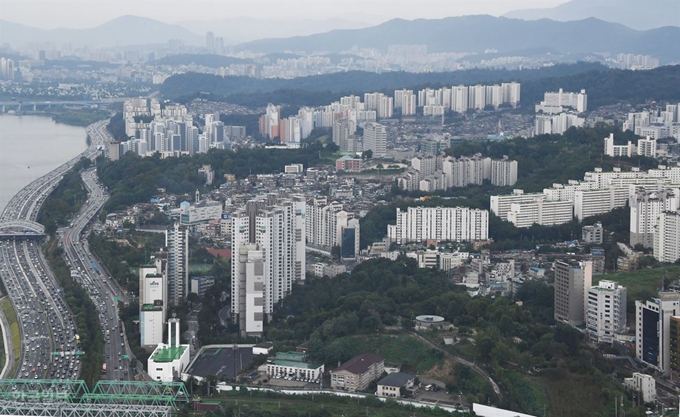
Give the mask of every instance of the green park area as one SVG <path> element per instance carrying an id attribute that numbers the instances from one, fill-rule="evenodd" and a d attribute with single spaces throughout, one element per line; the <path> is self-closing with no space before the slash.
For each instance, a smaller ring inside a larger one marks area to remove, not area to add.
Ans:
<path id="1" fill-rule="evenodd" d="M 608 280 L 615 281 L 627 288 L 629 299 L 635 300 L 638 299 L 646 299 L 655 295 L 662 286 L 665 278 L 667 285 L 675 280 L 680 279 L 680 266 L 676 265 L 653 269 L 644 269 L 628 272 L 620 272 L 593 277 L 593 284 L 597 283 L 602 280 Z"/>
<path id="2" fill-rule="evenodd" d="M 12 371 L 10 374 L 14 374 L 19 364 L 19 360 L 20 356 L 18 354 L 21 350 L 21 337 L 17 315 L 9 298 L 4 298 L 0 301 L 0 305 L 9 325 L 13 350 L 16 353 L 14 363 L 12 366 Z M 4 366 L 4 353 L 3 351 L 2 360 L 2 365 L 0 369 Z M 0 343 L 0 349 L 4 349 L 2 343 Z"/>

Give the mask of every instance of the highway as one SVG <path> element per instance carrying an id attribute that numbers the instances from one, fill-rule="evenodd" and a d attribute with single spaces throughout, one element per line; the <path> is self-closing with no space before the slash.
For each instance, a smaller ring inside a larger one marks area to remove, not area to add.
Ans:
<path id="1" fill-rule="evenodd" d="M 102 375 L 102 379 L 130 380 L 128 355 L 124 338 L 123 330 L 119 326 L 118 301 L 127 302 L 127 296 L 108 275 L 89 250 L 86 238 L 90 231 L 89 225 L 108 199 L 108 195 L 103 186 L 99 183 L 94 169 L 84 171 L 81 175 L 89 194 L 89 199 L 87 203 L 73 220 L 70 227 L 64 229 L 60 234 L 67 262 L 72 267 L 72 274 L 83 286 L 88 292 L 91 299 L 97 308 L 104 338 L 104 361 L 107 366 L 107 372 Z"/>
<path id="2" fill-rule="evenodd" d="M 14 376 L 18 378 L 30 378 L 77 379 L 80 371 L 80 360 L 78 356 L 77 331 L 72 313 L 62 298 L 61 291 L 40 250 L 40 243 L 33 237 L 17 237 L 0 238 L 0 276 L 17 313 L 21 335 L 22 351 L 20 357 L 20 365 Z M 83 153 L 26 186 L 12 198 L 0 216 L 0 223 L 21 220 L 35 221 L 42 204 L 57 185 L 63 176 L 81 157 L 94 158 L 98 153 L 99 146 L 103 145 L 104 137 L 96 134 L 104 129 L 107 121 L 101 121 L 87 128 L 88 135 L 92 138 L 90 147 Z"/>

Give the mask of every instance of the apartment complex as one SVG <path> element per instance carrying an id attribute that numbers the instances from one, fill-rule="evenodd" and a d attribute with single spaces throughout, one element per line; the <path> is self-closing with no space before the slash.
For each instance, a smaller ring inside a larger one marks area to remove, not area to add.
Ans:
<path id="1" fill-rule="evenodd" d="M 231 310 L 234 321 L 238 323 L 242 335 L 262 335 L 265 316 L 271 315 L 276 304 L 290 293 L 293 282 L 305 280 L 305 203 L 303 197 L 294 195 L 284 199 L 272 194 L 263 199 L 249 201 L 246 206 L 232 214 L 232 303 Z"/>
<path id="2" fill-rule="evenodd" d="M 410 207 L 404 212 L 397 208 L 396 219 L 396 225 L 388 225 L 388 237 L 391 241 L 401 244 L 408 242 L 423 242 L 429 240 L 462 242 L 483 241 L 488 239 L 488 211 L 463 207 Z"/>
<path id="3" fill-rule="evenodd" d="M 584 181 L 569 180 L 567 184 L 555 184 L 550 188 L 543 189 L 543 193 L 524 194 L 523 190 L 515 190 L 509 195 L 490 196 L 490 207 L 492 212 L 504 220 L 511 221 L 520 227 L 528 227 L 543 220 L 538 216 L 540 202 L 551 201 L 570 202 L 573 207 L 573 216 L 582 221 L 588 217 L 609 212 L 614 209 L 624 207 L 629 200 L 633 203 L 633 196 L 641 189 L 659 190 L 672 189 L 674 194 L 680 187 L 680 166 L 670 167 L 661 165 L 656 169 L 651 169 L 646 172 L 641 171 L 636 167 L 627 172 L 615 167 L 611 172 L 605 172 L 600 168 L 584 173 Z M 571 221 L 572 217 L 567 214 L 567 204 L 554 206 L 553 225 Z M 676 199 L 670 200 L 667 196 L 665 204 L 669 207 L 677 206 Z M 513 205 L 517 205 L 511 218 L 508 217 Z"/>
<path id="4" fill-rule="evenodd" d="M 664 188 L 653 190 L 641 188 L 629 197 L 630 215 L 630 245 L 633 246 L 640 244 L 648 248 L 654 248 L 654 234 L 658 219 L 663 212 L 670 211 L 676 211 L 680 206 L 680 189 L 677 188 L 673 189 Z"/>

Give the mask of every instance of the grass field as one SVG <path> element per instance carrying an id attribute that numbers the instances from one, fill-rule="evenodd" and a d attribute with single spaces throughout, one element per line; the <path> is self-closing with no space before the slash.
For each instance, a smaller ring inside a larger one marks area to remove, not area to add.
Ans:
<path id="1" fill-rule="evenodd" d="M 5 298 L 0 301 L 0 305 L 4 313 L 10 328 L 13 350 L 15 354 L 15 360 L 10 375 L 14 375 L 19 365 L 21 348 L 21 336 L 17 317 L 11 302 L 8 298 Z"/>
<path id="2" fill-rule="evenodd" d="M 614 398 L 620 393 L 614 385 L 614 381 L 606 381 L 603 386 L 602 378 L 594 378 L 588 375 L 575 375 L 571 374 L 567 377 L 553 376 L 544 376 L 527 378 L 531 382 L 544 388 L 550 401 L 547 407 L 548 415 L 568 417 L 594 417 L 604 415 L 613 415 L 614 407 Z"/>
<path id="3" fill-rule="evenodd" d="M 375 399 L 345 399 L 337 397 L 330 398 L 326 396 L 306 396 L 267 398 L 259 395 L 251 397 L 243 395 L 235 396 L 222 394 L 209 399 L 218 401 L 233 411 L 234 415 L 243 415 L 301 417 L 312 416 L 335 417 L 408 417 L 441 416 L 454 416 L 463 414 L 449 413 L 440 409 L 420 410 L 398 405 L 391 403 L 382 403 Z"/>
<path id="4" fill-rule="evenodd" d="M 405 335 L 372 335 L 368 336 L 352 338 L 352 342 L 357 352 L 372 352 L 380 355 L 385 358 L 386 363 L 401 365 L 403 371 L 423 373 L 431 369 L 437 365 L 444 366 L 444 358 L 442 354 L 424 343 L 412 337 Z"/>
<path id="5" fill-rule="evenodd" d="M 207 273 L 212 268 L 212 264 L 190 264 L 189 267 L 189 272 L 192 273 Z"/>
<path id="6" fill-rule="evenodd" d="M 593 276 L 593 282 L 596 283 L 603 279 L 615 281 L 627 288 L 629 298 L 636 299 L 640 299 L 647 298 L 649 294 L 655 295 L 661 287 L 664 276 L 669 278 L 667 279 L 674 280 L 680 278 L 680 266 L 673 265 L 667 267 L 655 269 L 643 269 L 631 272 L 623 272 L 598 276 Z"/>

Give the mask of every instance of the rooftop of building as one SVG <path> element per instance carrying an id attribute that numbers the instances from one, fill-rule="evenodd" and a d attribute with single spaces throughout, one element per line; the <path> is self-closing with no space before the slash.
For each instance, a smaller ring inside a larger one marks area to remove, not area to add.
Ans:
<path id="1" fill-rule="evenodd" d="M 232 379 L 236 377 L 244 369 L 249 367 L 253 358 L 252 347 L 239 347 L 235 349 L 231 346 L 227 347 L 203 347 L 186 372 L 191 375 L 204 378 L 210 375 L 214 375 L 219 379 L 225 378 Z"/>
<path id="2" fill-rule="evenodd" d="M 317 369 L 322 365 L 305 362 L 306 354 L 299 352 L 278 352 L 272 362 L 274 365 L 281 366 L 293 367 L 311 369 Z"/>
<path id="3" fill-rule="evenodd" d="M 401 387 L 405 385 L 410 380 L 414 379 L 415 375 L 398 372 L 390 374 L 378 381 L 377 385 L 389 386 L 394 387 Z"/>
<path id="4" fill-rule="evenodd" d="M 373 365 L 380 362 L 384 361 L 384 358 L 379 355 L 374 354 L 370 353 L 365 353 L 356 356 L 344 363 L 338 368 L 334 372 L 345 370 L 351 373 L 356 374 L 362 374 L 366 372 Z"/>
<path id="5" fill-rule="evenodd" d="M 179 360 L 188 347 L 188 345 L 172 346 L 159 345 L 153 354 L 151 358 L 153 361 L 158 363 L 165 362 L 171 362 L 177 360 Z"/>
<path id="6" fill-rule="evenodd" d="M 150 303 L 151 304 L 143 304 L 141 308 L 141 311 L 162 311 L 163 309 L 163 307 L 162 306 L 158 306 Z"/>

